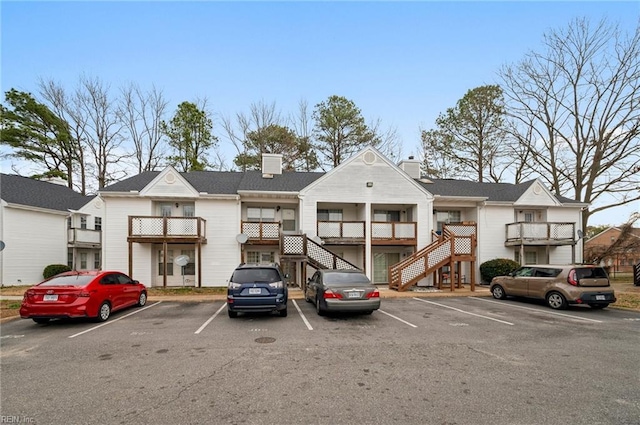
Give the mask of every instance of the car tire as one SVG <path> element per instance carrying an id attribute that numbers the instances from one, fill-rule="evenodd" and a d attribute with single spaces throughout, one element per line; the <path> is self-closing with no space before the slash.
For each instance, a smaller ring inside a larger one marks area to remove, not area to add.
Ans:
<path id="1" fill-rule="evenodd" d="M 284 309 L 279 311 L 280 318 L 281 317 L 287 317 L 288 313 L 287 308 Z"/>
<path id="2" fill-rule="evenodd" d="M 316 297 L 316 301 L 315 303 L 316 307 L 316 311 L 319 316 L 323 316 L 326 314 L 325 311 L 320 304 L 320 300 L 319 297 Z"/>
<path id="3" fill-rule="evenodd" d="M 100 306 L 98 310 L 98 314 L 96 317 L 96 321 L 101 322 L 105 322 L 110 316 L 111 312 L 111 308 L 110 304 L 106 301 L 104 301 Z"/>
<path id="4" fill-rule="evenodd" d="M 312 300 L 308 295 L 305 289 L 304 298 L 305 296 L 305 301 L 309 303 L 312 303 Z"/>
<path id="5" fill-rule="evenodd" d="M 607 307 L 608 307 L 609 304 L 607 303 L 603 304 L 589 304 L 589 306 L 593 309 L 603 309 Z"/>
<path id="6" fill-rule="evenodd" d="M 145 305 L 147 301 L 147 295 L 145 291 L 142 291 L 139 296 L 137 306 L 141 307 Z"/>
<path id="7" fill-rule="evenodd" d="M 558 310 L 566 309 L 567 305 L 567 302 L 564 296 L 560 293 L 554 291 L 547 294 L 546 299 L 547 305 L 553 309 Z"/>
<path id="8" fill-rule="evenodd" d="M 492 291 L 492 295 L 495 299 L 499 299 L 501 300 L 506 299 L 507 296 L 502 286 L 498 285 L 496 285 L 492 288 L 491 293 Z"/>
<path id="9" fill-rule="evenodd" d="M 35 323 L 40 324 L 47 324 L 50 320 L 51 319 L 45 318 L 34 318 L 32 319 Z"/>
<path id="10" fill-rule="evenodd" d="M 238 317 L 238 313 L 229 309 L 227 309 L 229 318 L 236 318 Z"/>

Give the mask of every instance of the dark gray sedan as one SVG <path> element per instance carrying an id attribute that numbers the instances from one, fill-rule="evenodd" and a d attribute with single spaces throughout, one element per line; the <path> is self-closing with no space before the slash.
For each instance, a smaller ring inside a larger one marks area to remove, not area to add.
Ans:
<path id="1" fill-rule="evenodd" d="M 328 312 L 359 312 L 370 314 L 380 307 L 380 293 L 365 274 L 358 270 L 343 270 L 332 269 L 328 270 L 318 270 L 309 280 L 305 289 L 305 301 L 315 303 L 317 313 L 322 316 Z"/>

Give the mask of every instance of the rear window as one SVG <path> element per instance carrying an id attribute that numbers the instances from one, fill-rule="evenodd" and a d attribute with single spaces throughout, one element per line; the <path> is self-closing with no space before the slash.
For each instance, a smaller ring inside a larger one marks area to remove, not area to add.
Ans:
<path id="1" fill-rule="evenodd" d="M 335 284 L 350 283 L 348 284 L 356 283 L 369 284 L 370 282 L 366 275 L 357 273 L 326 273 L 323 280 L 325 284 Z"/>
<path id="2" fill-rule="evenodd" d="M 95 277 L 90 275 L 70 275 L 66 276 L 60 276 L 54 277 L 47 281 L 38 286 L 84 286 L 91 282 Z"/>
<path id="3" fill-rule="evenodd" d="M 273 283 L 281 280 L 280 275 L 277 270 L 270 268 L 257 268 L 253 269 L 241 269 L 235 270 L 230 281 L 237 283 Z"/>
<path id="4" fill-rule="evenodd" d="M 594 267 L 592 268 L 575 268 L 577 280 L 585 279 L 606 279 L 609 277 L 603 267 Z"/>

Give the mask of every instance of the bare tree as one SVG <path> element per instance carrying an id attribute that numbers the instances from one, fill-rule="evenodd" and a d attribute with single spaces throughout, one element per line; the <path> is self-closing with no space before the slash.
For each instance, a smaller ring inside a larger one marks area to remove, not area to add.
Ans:
<path id="1" fill-rule="evenodd" d="M 397 128 L 393 126 L 388 127 L 384 127 L 381 118 L 377 118 L 370 121 L 368 125 L 369 128 L 376 136 L 377 143 L 376 148 L 384 155 L 393 160 L 397 160 L 401 159 L 403 155 L 402 148 L 402 142 L 399 137 Z"/>
<path id="2" fill-rule="evenodd" d="M 593 27 L 587 19 L 575 19 L 564 29 L 551 32 L 544 37 L 545 51 L 528 53 L 522 61 L 514 65 L 504 67 L 500 72 L 510 115 L 519 123 L 518 142 L 526 146 L 530 156 L 529 169 L 545 179 L 556 194 L 568 193 L 575 200 L 587 203 L 602 201 L 608 203 L 583 211 L 584 232 L 590 216 L 597 212 L 640 200 L 640 25 L 636 26 L 635 32 L 629 36 L 622 35 L 617 26 L 603 20 Z"/>
<path id="3" fill-rule="evenodd" d="M 159 168 L 165 153 L 163 142 L 163 134 L 161 130 L 161 124 L 166 112 L 168 103 L 161 91 L 153 87 L 148 91 L 144 91 L 136 84 L 132 83 L 125 87 L 121 88 L 121 95 L 117 109 L 117 113 L 135 149 L 135 156 L 138 173 L 145 171 L 153 171 Z"/>
<path id="4" fill-rule="evenodd" d="M 47 80 L 41 79 L 38 84 L 39 86 L 39 92 L 42 97 L 56 114 L 67 122 L 71 138 L 74 142 L 75 151 L 74 156 L 77 168 L 73 169 L 76 179 L 68 180 L 72 183 L 79 179 L 79 184 L 73 186 L 83 194 L 86 194 L 88 187 L 88 173 L 92 165 L 87 163 L 85 152 L 87 148 L 87 124 L 85 116 L 79 112 L 75 101 L 60 84 L 52 80 Z"/>

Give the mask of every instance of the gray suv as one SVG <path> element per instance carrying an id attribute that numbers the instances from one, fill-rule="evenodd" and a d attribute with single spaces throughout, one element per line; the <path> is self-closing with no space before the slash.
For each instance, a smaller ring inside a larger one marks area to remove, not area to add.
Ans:
<path id="1" fill-rule="evenodd" d="M 603 267 L 589 265 L 528 265 L 519 268 L 507 276 L 496 277 L 491 281 L 490 291 L 495 299 L 504 299 L 508 296 L 517 296 L 544 299 L 549 307 L 556 309 L 565 309 L 569 304 L 577 305 L 584 304 L 596 309 L 604 308 L 616 301 L 614 291 L 610 284 L 608 275 Z"/>
<path id="2" fill-rule="evenodd" d="M 227 308 L 229 317 L 233 318 L 237 317 L 239 312 L 278 312 L 281 317 L 287 317 L 288 290 L 285 280 L 287 276 L 282 271 L 278 264 L 246 264 L 242 263 L 235 269 L 228 283 L 227 298 Z"/>

